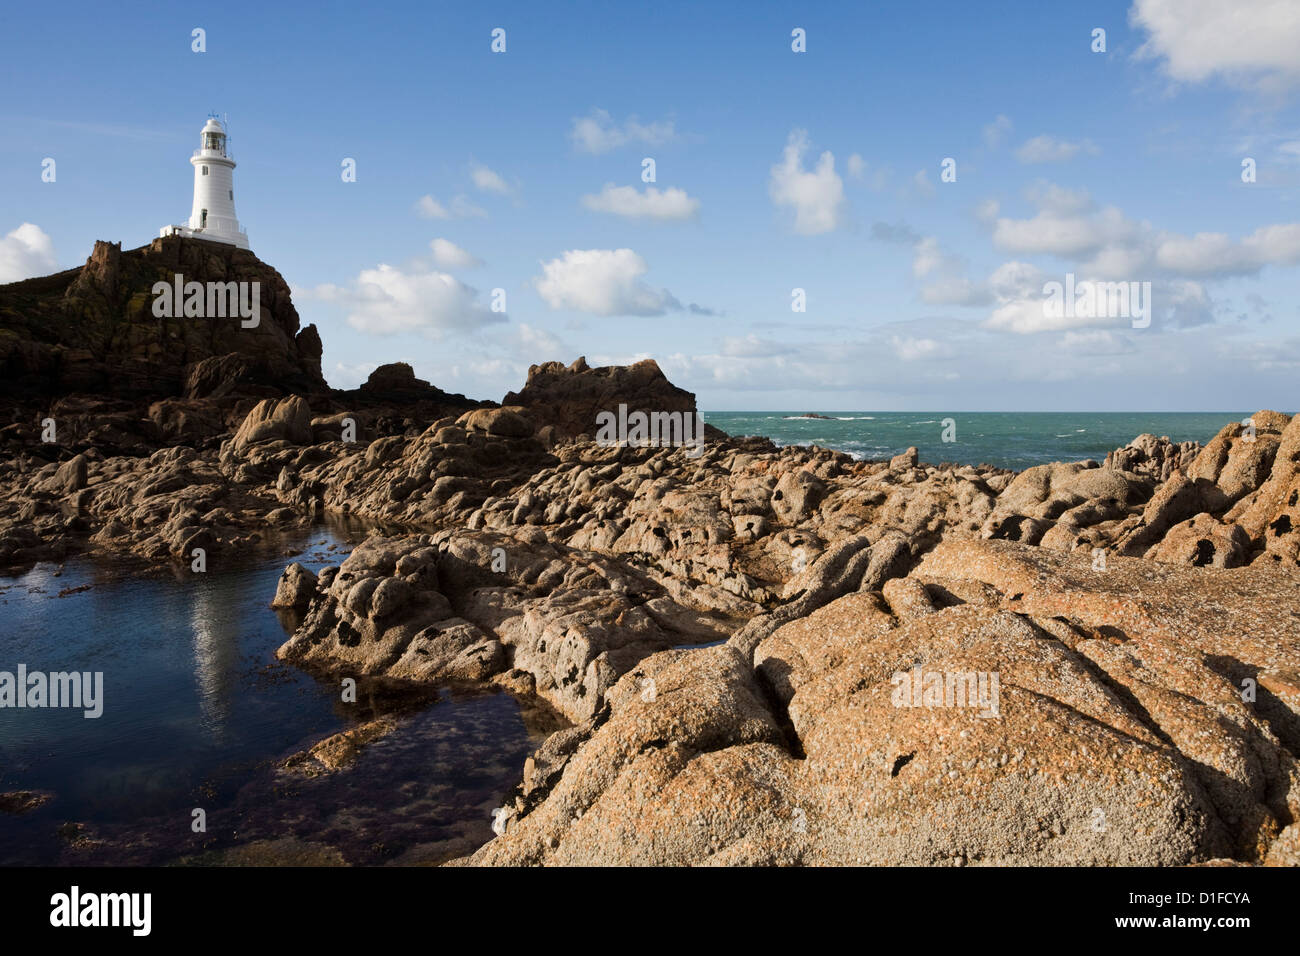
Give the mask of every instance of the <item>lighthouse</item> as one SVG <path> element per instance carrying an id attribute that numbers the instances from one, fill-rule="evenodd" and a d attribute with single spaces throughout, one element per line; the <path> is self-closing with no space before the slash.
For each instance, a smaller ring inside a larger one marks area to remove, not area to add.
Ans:
<path id="1" fill-rule="evenodd" d="M 226 130 L 216 117 L 210 117 L 202 129 L 200 149 L 194 151 L 190 161 L 194 169 L 194 183 L 192 211 L 188 222 L 182 225 L 167 225 L 160 230 L 160 236 L 176 235 L 226 243 L 245 249 L 249 248 L 247 235 L 240 227 L 235 211 L 233 191 L 233 173 L 236 163 L 228 154 Z"/>

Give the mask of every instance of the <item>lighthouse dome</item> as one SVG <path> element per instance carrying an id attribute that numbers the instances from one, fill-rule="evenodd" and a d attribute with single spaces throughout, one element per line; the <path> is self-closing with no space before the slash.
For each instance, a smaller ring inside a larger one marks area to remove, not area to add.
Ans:
<path id="1" fill-rule="evenodd" d="M 224 157 L 228 156 L 227 149 L 227 134 L 220 121 L 215 118 L 209 118 L 201 131 L 201 153 L 215 153 Z"/>

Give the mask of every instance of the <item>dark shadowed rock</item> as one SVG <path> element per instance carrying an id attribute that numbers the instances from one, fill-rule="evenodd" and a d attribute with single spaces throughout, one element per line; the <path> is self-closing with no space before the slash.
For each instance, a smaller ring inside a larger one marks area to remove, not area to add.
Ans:
<path id="1" fill-rule="evenodd" d="M 274 393 L 324 391 L 320 368 L 321 342 L 313 327 L 302 330 L 284 278 L 250 252 L 232 245 L 166 236 L 138 249 L 122 252 L 119 244 L 97 242 L 85 266 L 58 274 L 0 286 L 0 393 L 29 395 L 86 392 L 135 398 L 212 394 L 243 384 L 274 389 Z M 255 328 L 244 328 L 239 317 L 154 317 L 152 287 L 159 281 L 171 283 L 179 272 L 186 282 L 259 282 L 261 319 Z M 196 377 L 186 370 L 208 359 L 237 355 L 221 369 L 202 369 Z"/>
<path id="2" fill-rule="evenodd" d="M 665 376 L 655 361 L 647 359 L 630 366 L 589 367 L 581 356 L 567 367 L 557 361 L 530 366 L 527 383 L 521 391 L 508 393 L 501 403 L 507 406 L 522 406 L 537 426 L 552 425 L 560 435 L 596 434 L 597 415 L 603 412 L 617 413 L 618 404 L 626 404 L 629 411 L 695 412 L 695 395 L 673 385 Z"/>

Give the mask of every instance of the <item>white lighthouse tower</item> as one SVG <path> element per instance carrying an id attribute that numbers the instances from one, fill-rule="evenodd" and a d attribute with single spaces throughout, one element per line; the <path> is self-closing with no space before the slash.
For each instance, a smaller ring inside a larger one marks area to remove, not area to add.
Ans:
<path id="1" fill-rule="evenodd" d="M 201 132 L 201 147 L 193 153 L 190 161 L 194 168 L 193 207 L 187 224 L 165 226 L 160 231 L 160 236 L 177 235 L 232 244 L 245 249 L 249 248 L 247 234 L 240 228 L 235 210 L 233 192 L 233 173 L 236 163 L 228 154 L 226 130 L 218 119 L 210 117 Z"/>

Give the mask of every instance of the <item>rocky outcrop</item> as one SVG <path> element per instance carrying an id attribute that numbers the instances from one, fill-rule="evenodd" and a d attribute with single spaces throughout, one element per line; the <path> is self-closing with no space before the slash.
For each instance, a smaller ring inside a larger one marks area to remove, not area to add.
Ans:
<path id="1" fill-rule="evenodd" d="M 378 675 L 428 681 L 443 679 L 483 680 L 512 673 L 525 675 L 530 689 L 572 720 L 587 720 L 602 707 L 609 687 L 634 664 L 651 653 L 678 644 L 725 638 L 725 624 L 674 603 L 651 579 L 602 556 L 550 545 L 536 536 L 452 530 L 434 535 L 400 539 L 373 538 L 357 548 L 340 567 L 324 571 L 303 625 L 280 651 L 281 658 L 367 676 Z M 300 607 L 301 574 L 288 570 L 280 588 Z"/>
<path id="2" fill-rule="evenodd" d="M 1168 438 L 1146 433 L 1137 437 L 1123 448 L 1114 450 L 1107 455 L 1104 463 L 1106 468 L 1136 474 L 1159 481 L 1167 481 L 1175 470 L 1185 471 L 1202 448 L 1198 442 L 1188 441 L 1177 443 L 1171 442 Z"/>
<path id="3" fill-rule="evenodd" d="M 968 540 L 940 544 L 904 579 L 893 579 L 885 593 L 850 593 L 780 627 L 757 646 L 754 669 L 733 645 L 647 657 L 608 692 L 609 714 L 560 733 L 539 750 L 511 804 L 506 832 L 465 861 L 476 865 L 597 863 L 962 865 L 1009 864 L 1177 865 L 1219 859 L 1283 862 L 1289 845 L 1278 837 L 1300 809 L 1295 730 L 1300 709 L 1290 665 L 1300 653 L 1300 630 L 1275 614 L 1279 602 L 1294 611 L 1295 574 L 1273 568 L 1216 571 L 1170 567 L 1153 576 L 1149 561 L 1118 559 L 1102 574 L 1085 560 L 1018 543 Z M 1205 596 L 1204 607 L 1185 599 L 1190 588 Z"/>
<path id="4" fill-rule="evenodd" d="M 628 366 L 589 367 L 581 356 L 567 367 L 557 361 L 530 366 L 527 382 L 521 391 L 507 394 L 501 404 L 508 406 L 521 406 L 538 427 L 551 426 L 563 437 L 597 433 L 597 415 L 603 412 L 617 413 L 618 404 L 626 404 L 630 411 L 695 412 L 695 400 L 693 394 L 671 384 L 653 359 L 647 359 Z"/>
<path id="5" fill-rule="evenodd" d="M 265 399 L 250 412 L 233 437 L 229 449 L 230 455 L 238 455 L 250 446 L 265 442 L 283 442 L 293 445 L 311 444 L 313 436 L 310 406 L 299 396 L 292 396 L 281 400 Z"/>
<path id="6" fill-rule="evenodd" d="M 313 325 L 303 329 L 281 274 L 248 251 L 231 245 L 167 236 L 138 249 L 123 252 L 119 244 L 97 242 L 84 267 L 50 276 L 0 286 L 0 393 L 27 397 L 78 392 L 127 398 L 195 397 L 238 382 L 249 388 L 269 389 L 273 394 L 322 392 L 326 387 L 320 371 L 321 343 Z M 187 282 L 258 282 L 260 317 L 257 327 L 245 328 L 238 317 L 156 317 L 153 313 L 155 282 L 172 283 L 177 273 Z M 212 359 L 225 359 L 224 372 L 194 368 Z"/>

